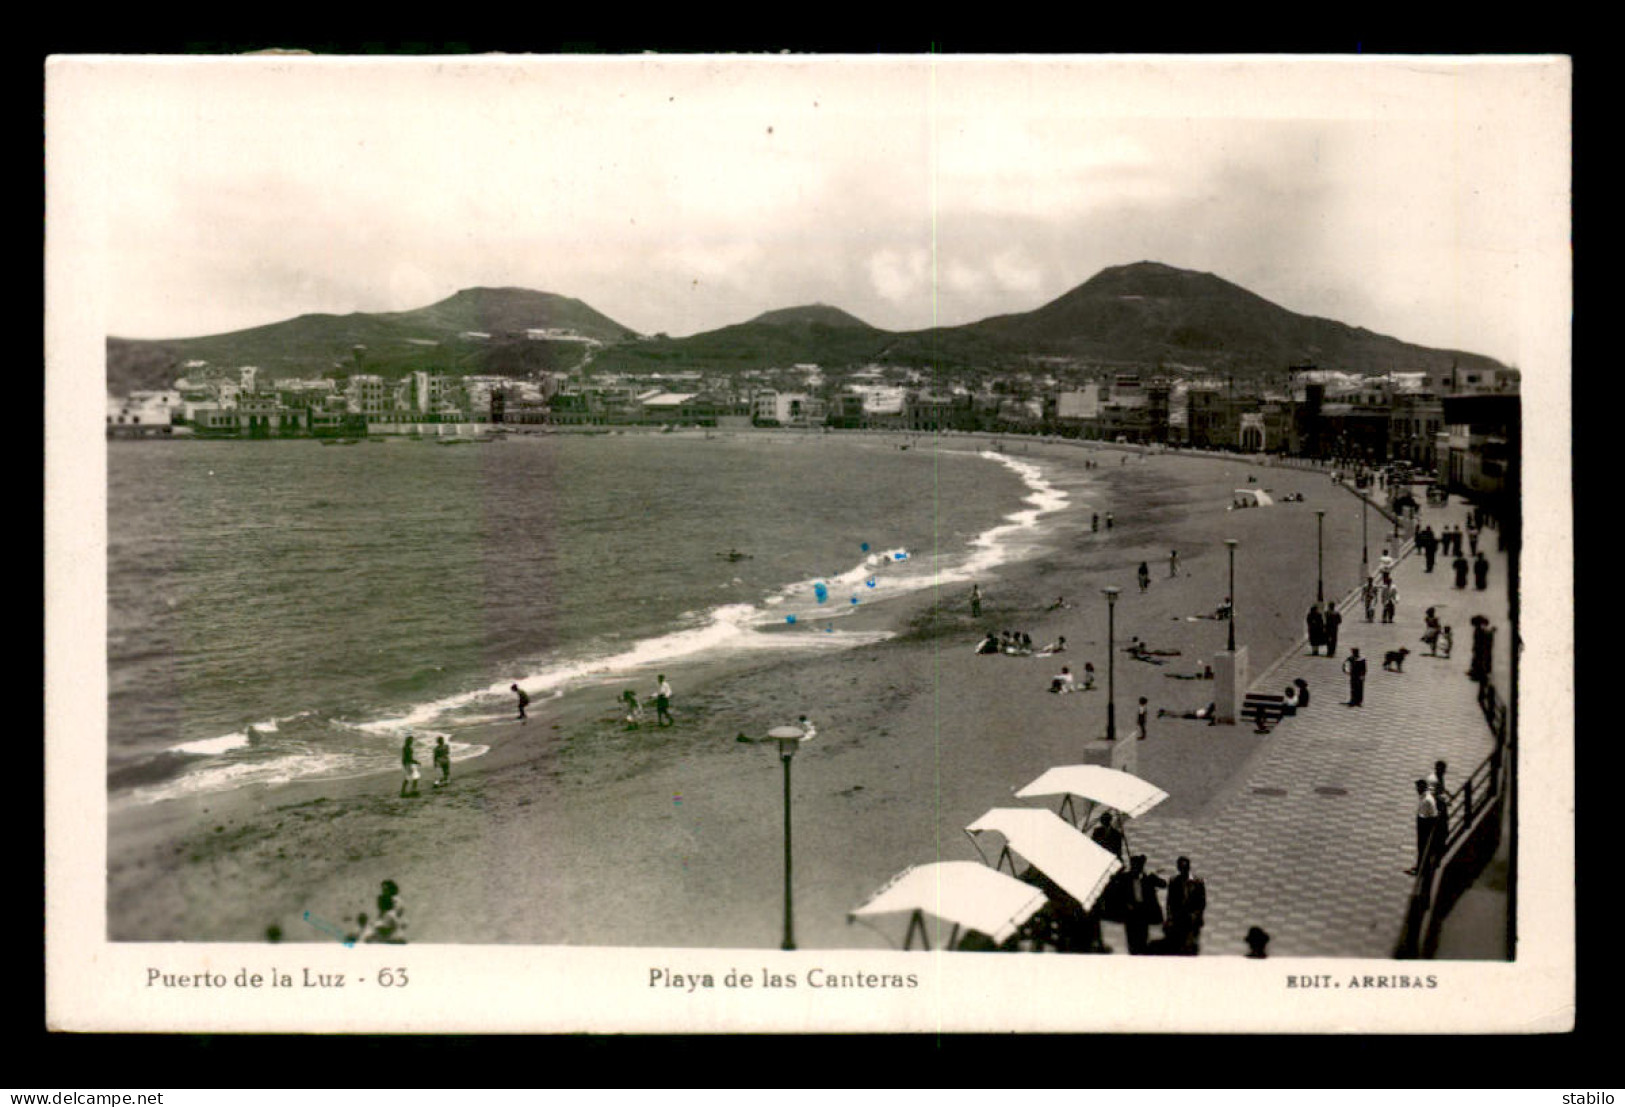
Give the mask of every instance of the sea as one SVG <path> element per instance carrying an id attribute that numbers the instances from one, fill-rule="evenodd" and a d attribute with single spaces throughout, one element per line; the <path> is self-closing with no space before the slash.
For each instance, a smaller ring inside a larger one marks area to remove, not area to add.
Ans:
<path id="1" fill-rule="evenodd" d="M 537 703 L 597 684 L 650 690 L 655 672 L 748 652 L 841 650 L 889 636 L 888 621 L 847 616 L 927 588 L 963 591 L 1009 561 L 1033 556 L 1087 516 L 1088 477 L 983 441 L 786 433 L 651 433 L 508 435 L 503 441 L 447 447 L 430 440 L 369 440 L 345 447 L 293 441 L 112 441 L 108 443 L 108 783 L 111 802 L 141 804 L 244 786 L 369 772 L 394 766 L 402 735 L 447 736 L 455 761 L 481 755 L 480 728 L 515 715 L 515 682 Z"/>

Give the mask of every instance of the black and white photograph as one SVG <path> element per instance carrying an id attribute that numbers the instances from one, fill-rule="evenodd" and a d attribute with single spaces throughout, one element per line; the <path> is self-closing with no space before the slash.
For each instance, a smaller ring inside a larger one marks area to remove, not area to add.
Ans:
<path id="1" fill-rule="evenodd" d="M 1574 977 L 1569 63 L 1552 57 L 647 56 L 55 57 L 46 65 L 47 991 L 53 1027 L 104 1030 L 1012 1030 L 1514 1032 L 1572 1027 Z"/>

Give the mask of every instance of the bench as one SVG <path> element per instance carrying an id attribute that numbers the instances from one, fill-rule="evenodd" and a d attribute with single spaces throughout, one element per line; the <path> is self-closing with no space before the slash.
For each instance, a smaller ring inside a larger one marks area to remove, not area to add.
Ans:
<path id="1" fill-rule="evenodd" d="M 1242 719 L 1250 719 L 1254 721 L 1258 733 L 1266 733 L 1285 716 L 1285 697 L 1278 694 L 1248 693 L 1245 697 L 1241 713 Z"/>

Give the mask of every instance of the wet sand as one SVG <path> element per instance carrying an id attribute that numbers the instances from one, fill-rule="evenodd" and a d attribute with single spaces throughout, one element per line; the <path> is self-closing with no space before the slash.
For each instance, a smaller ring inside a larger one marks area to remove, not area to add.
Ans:
<path id="1" fill-rule="evenodd" d="M 1023 803 L 1010 794 L 1052 765 L 1075 763 L 1077 744 L 1105 732 L 1106 616 L 1101 586 L 1119 586 L 1115 633 L 1119 648 L 1135 634 L 1156 647 L 1183 651 L 1160 668 L 1116 654 L 1116 711 L 1119 736 L 1132 737 L 1137 697 L 1150 699 L 1151 738 L 1137 745 L 1139 774 L 1172 794 L 1148 819 L 1194 813 L 1243 781 L 1247 760 L 1267 739 L 1239 729 L 1154 717 L 1158 707 L 1187 711 L 1212 699 L 1212 682 L 1167 679 L 1168 671 L 1191 671 L 1224 645 L 1225 623 L 1185 617 L 1212 611 L 1227 594 L 1225 537 L 1237 537 L 1237 632 L 1257 675 L 1298 640 L 1316 585 L 1315 509 L 1324 508 L 1325 595 L 1340 596 L 1356 584 L 1360 559 L 1360 502 L 1320 473 L 1216 458 L 1004 439 L 1009 455 L 1071 467 L 1096 458 L 1100 512 L 1113 511 L 1117 523 L 981 579 L 983 618 L 970 617 L 967 585 L 902 599 L 890 612 L 847 619 L 883 618 L 905 629 L 892 640 L 839 652 L 767 654 L 705 667 L 666 666 L 675 688 L 675 726 L 626 731 L 610 688 L 533 702 L 528 724 L 497 723 L 471 736 L 491 753 L 454 765 L 452 786 L 436 791 L 427 749 L 421 798 L 398 798 L 399 773 L 242 790 L 113 811 L 108 834 L 109 937 L 117 941 L 260 941 L 274 924 L 288 941 L 332 941 L 323 927 L 352 928 L 385 877 L 401 885 L 412 942 L 777 948 L 782 934 L 782 771 L 774 745 L 736 742 L 807 713 L 819 734 L 793 761 L 796 939 L 802 948 L 883 947 L 881 934 L 846 922 L 846 913 L 908 864 L 978 857 L 961 828 L 990 807 Z M 977 657 L 973 648 L 987 630 L 1025 630 L 1038 644 L 1066 635 L 1070 652 L 1057 657 Z M 1304 492 L 1306 503 L 1227 512 L 1233 488 Z M 1087 660 L 1098 670 L 1097 691 L 1056 697 L 1046 690 L 1063 663 L 1079 673 Z M 1372 512 L 1371 561 L 1381 555 L 1384 520 Z M 1147 561 L 1151 588 L 1140 594 L 1134 570 Z M 1168 550 L 1180 550 L 1180 577 L 1168 579 Z M 1071 607 L 1047 610 L 1062 595 Z"/>

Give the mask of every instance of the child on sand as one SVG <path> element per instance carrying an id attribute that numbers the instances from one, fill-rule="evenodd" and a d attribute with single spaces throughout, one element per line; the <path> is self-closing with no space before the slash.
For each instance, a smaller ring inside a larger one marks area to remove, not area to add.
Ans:
<path id="1" fill-rule="evenodd" d="M 623 692 L 621 697 L 626 709 L 625 721 L 627 730 L 639 729 L 644 716 L 641 705 L 634 690 L 628 689 Z"/>

